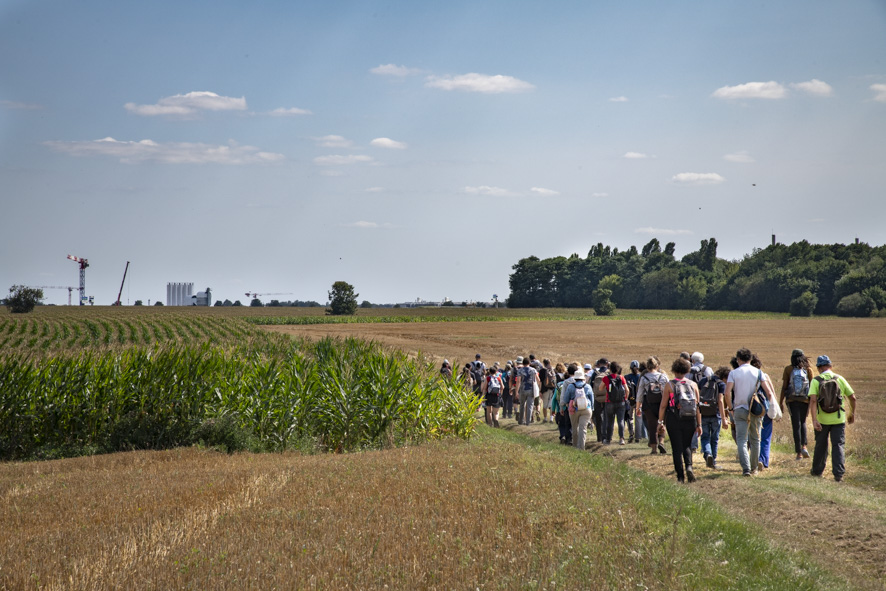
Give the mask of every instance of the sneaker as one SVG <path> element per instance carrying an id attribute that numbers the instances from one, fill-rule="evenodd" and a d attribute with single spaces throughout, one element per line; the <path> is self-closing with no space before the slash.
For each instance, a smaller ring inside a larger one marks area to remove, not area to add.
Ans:
<path id="1" fill-rule="evenodd" d="M 803 459 L 801 454 L 797 454 L 795 460 L 798 461 L 802 459 Z"/>
<path id="2" fill-rule="evenodd" d="M 665 447 L 664 448 L 663 444 L 659 443 L 657 446 L 657 447 L 659 454 L 663 454 L 662 455 L 667 453 Z"/>
<path id="3" fill-rule="evenodd" d="M 687 467 L 686 470 L 686 477 L 689 483 L 694 483 L 696 480 L 696 478 L 693 471 L 691 467 Z"/>
<path id="4" fill-rule="evenodd" d="M 499 428 L 500 426 L 499 422 L 497 419 L 493 419 L 493 424 L 495 428 Z"/>
<path id="5" fill-rule="evenodd" d="M 602 443 L 604 445 L 610 445 L 610 441 L 608 440 L 603 440 Z"/>
<path id="6" fill-rule="evenodd" d="M 843 479 L 843 477 L 841 476 L 836 476 L 835 475 L 834 480 L 837 483 L 841 483 Z"/>
<path id="7" fill-rule="evenodd" d="M 620 445 L 625 445 L 626 443 L 624 439 L 622 439 L 624 438 L 620 439 L 619 444 Z"/>
<path id="8" fill-rule="evenodd" d="M 765 468 L 765 467 L 762 462 L 758 462 L 757 469 L 758 472 L 762 472 Z"/>
<path id="9" fill-rule="evenodd" d="M 743 471 L 742 476 L 745 477 L 749 477 L 751 476 L 751 472 L 749 471 Z"/>
<path id="10" fill-rule="evenodd" d="M 650 455 L 657 455 L 658 453 L 656 449 L 654 448 L 652 448 L 650 452 Z"/>
<path id="11" fill-rule="evenodd" d="M 706 464 L 708 468 L 713 469 L 715 465 L 715 463 L 714 459 L 712 455 L 706 455 L 705 460 L 706 460 Z"/>
<path id="12" fill-rule="evenodd" d="M 805 448 L 804 447 L 801 451 L 801 454 L 802 458 L 807 459 L 810 457 L 808 450 Z"/>

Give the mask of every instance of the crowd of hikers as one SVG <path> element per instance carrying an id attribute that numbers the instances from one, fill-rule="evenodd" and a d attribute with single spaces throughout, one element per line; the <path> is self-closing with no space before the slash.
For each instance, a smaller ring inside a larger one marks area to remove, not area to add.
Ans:
<path id="1" fill-rule="evenodd" d="M 585 450 L 588 431 L 595 434 L 597 442 L 603 445 L 646 442 L 652 454 L 667 454 L 665 443 L 669 443 L 678 482 L 695 482 L 693 455 L 700 447 L 707 469 L 717 470 L 720 430 L 730 427 L 743 476 L 751 476 L 769 467 L 773 423 L 786 413 L 790 416 L 796 460 L 808 459 L 807 421 L 810 416 L 815 434 L 811 475 L 821 477 L 826 467 L 829 447 L 834 481 L 841 482 L 845 473 L 845 427 L 855 421 L 856 396 L 845 378 L 833 372 L 829 355 L 818 356 L 814 367 L 802 350 L 796 348 L 783 372 L 779 394 L 759 358 L 747 348 L 739 349 L 727 365 L 714 369 L 704 364 L 704 354 L 682 352 L 666 372 L 657 356 L 631 361 L 625 374 L 621 364 L 601 357 L 595 364 L 574 362 L 566 365 L 530 355 L 487 367 L 478 353 L 473 363 L 466 363 L 456 379 L 479 396 L 487 424 L 499 428 L 499 418 L 515 418 L 518 424 L 557 423 L 560 443 Z M 452 367 L 447 359 L 439 371 L 451 379 Z"/>

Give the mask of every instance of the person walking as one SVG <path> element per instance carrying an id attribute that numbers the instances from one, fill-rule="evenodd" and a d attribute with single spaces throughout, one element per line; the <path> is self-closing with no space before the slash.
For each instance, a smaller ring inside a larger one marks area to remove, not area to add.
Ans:
<path id="1" fill-rule="evenodd" d="M 594 409 L 592 413 L 592 419 L 596 435 L 597 442 L 602 442 L 604 429 L 603 420 L 603 413 L 605 409 L 606 392 L 602 385 L 602 378 L 609 374 L 609 361 L 605 358 L 600 358 L 596 363 L 596 365 L 592 373 L 587 375 L 587 383 L 593 390 L 593 394 L 595 401 Z"/>
<path id="2" fill-rule="evenodd" d="M 684 479 L 691 483 L 696 481 L 693 469 L 691 443 L 694 435 L 701 435 L 701 416 L 699 412 L 699 391 L 695 382 L 685 378 L 691 367 L 688 359 L 680 357 L 672 365 L 671 369 L 675 377 L 666 384 L 659 409 L 658 424 L 666 427 L 671 444 L 673 461 L 678 482 L 683 483 Z"/>
<path id="3" fill-rule="evenodd" d="M 534 368 L 530 366 L 530 359 L 527 357 L 523 359 L 523 366 L 518 370 L 517 379 L 517 391 L 519 394 L 521 419 L 523 419 L 523 424 L 528 426 L 532 422 L 535 399 L 535 395 L 538 390 L 538 373 Z"/>
<path id="4" fill-rule="evenodd" d="M 738 367 L 729 373 L 724 394 L 725 399 L 731 402 L 731 408 L 734 417 L 735 435 L 738 457 L 743 476 L 749 476 L 756 474 L 760 451 L 760 442 L 763 414 L 755 415 L 751 413 L 751 400 L 761 386 L 774 404 L 775 399 L 767 381 L 763 380 L 763 372 L 751 365 L 752 353 L 748 348 L 740 348 L 736 354 Z"/>
<path id="5" fill-rule="evenodd" d="M 726 405 L 724 400 L 725 382 L 728 378 L 729 368 L 720 366 L 710 377 L 703 377 L 699 389 L 699 407 L 701 418 L 701 427 L 700 444 L 707 467 L 711 469 L 720 469 L 717 461 L 719 437 L 721 427 L 730 425 L 726 412 Z"/>
<path id="6" fill-rule="evenodd" d="M 440 369 L 439 372 L 442 378 L 446 380 L 451 380 L 453 374 L 451 366 L 449 360 L 444 359 L 444 360 Z"/>
<path id="7" fill-rule="evenodd" d="M 828 444 L 830 439 L 832 461 L 832 473 L 836 482 L 841 482 L 845 474 L 845 434 L 846 424 L 853 424 L 856 416 L 856 399 L 854 391 L 845 379 L 832 371 L 832 363 L 828 355 L 820 355 L 815 363 L 820 374 L 811 381 L 809 394 L 810 398 L 809 407 L 815 434 L 815 444 L 813 456 L 811 475 L 821 477 L 827 464 Z M 849 401 L 849 409 L 845 408 L 847 397 Z"/>
<path id="8" fill-rule="evenodd" d="M 566 445 L 573 445 L 571 421 L 567 405 L 563 400 L 567 386 L 574 382 L 574 375 L 579 366 L 574 363 L 565 368 L 558 362 L 557 367 L 558 383 L 552 401 L 552 410 L 558 427 L 560 443 Z M 562 371 L 559 370 L 563 367 Z"/>
<path id="9" fill-rule="evenodd" d="M 581 450 L 585 450 L 587 428 L 594 405 L 594 399 L 591 388 L 586 382 L 586 375 L 578 368 L 572 376 L 574 381 L 566 386 L 562 404 L 568 409 L 571 423 L 573 446 Z"/>
<path id="10" fill-rule="evenodd" d="M 646 426 L 648 437 L 648 445 L 652 453 L 666 454 L 666 450 L 663 444 L 665 439 L 663 431 L 658 429 L 659 411 L 665 386 L 668 380 L 667 375 L 660 370 L 660 362 L 657 356 L 650 356 L 646 361 L 647 372 L 642 375 L 638 383 L 637 408 L 637 416 L 642 416 Z"/>
<path id="11" fill-rule="evenodd" d="M 768 414 L 764 414 L 761 428 L 760 451 L 757 468 L 759 472 L 767 468 L 768 470 L 770 453 L 771 441 L 773 430 L 773 419 Z M 751 363 L 752 366 L 762 371 L 763 366 L 762 361 L 753 353 Z M 769 390 L 774 393 L 774 386 L 769 375 L 763 372 L 763 378 L 769 385 Z M 769 405 L 775 404 L 773 395 Z"/>
<path id="12" fill-rule="evenodd" d="M 513 418 L 513 399 L 511 385 L 511 374 L 513 370 L 513 365 L 512 361 L 508 360 L 505 365 L 504 369 L 499 373 L 502 380 L 503 389 L 502 398 L 502 418 Z"/>
<path id="13" fill-rule="evenodd" d="M 513 402 L 516 407 L 515 416 L 516 421 L 519 425 L 523 423 L 522 414 L 522 406 L 520 400 L 520 395 L 517 386 L 517 381 L 518 375 L 523 365 L 523 356 L 517 356 L 510 377 L 511 382 L 510 387 L 513 399 Z"/>
<path id="14" fill-rule="evenodd" d="M 622 367 L 615 360 L 609 365 L 610 373 L 603 377 L 602 383 L 606 391 L 605 406 L 603 417 L 603 426 L 604 430 L 603 445 L 611 444 L 614 433 L 614 421 L 618 423 L 619 445 L 625 445 L 624 433 L 625 423 L 624 419 L 628 393 L 628 387 L 625 377 L 621 375 Z"/>
<path id="15" fill-rule="evenodd" d="M 541 404 L 543 413 L 542 422 L 553 422 L 553 415 L 551 411 L 551 399 L 557 382 L 555 370 L 549 359 L 543 359 L 542 368 L 539 373 L 541 386 L 540 391 Z"/>
<path id="16" fill-rule="evenodd" d="M 631 433 L 632 437 L 629 438 L 629 443 L 638 442 L 642 439 L 646 438 L 646 429 L 645 422 L 639 417 L 637 399 L 639 381 L 641 376 L 640 371 L 640 364 L 638 360 L 632 360 L 630 363 L 630 373 L 625 376 L 629 389 L 629 405 L 626 411 L 626 420 L 630 430 L 632 424 L 636 425 Z M 636 421 L 632 420 L 636 416 Z"/>
<path id="17" fill-rule="evenodd" d="M 806 459 L 810 457 L 807 447 L 808 443 L 807 432 L 807 419 L 809 412 L 809 393 L 811 380 L 815 377 L 809 361 L 802 349 L 793 349 L 791 356 L 791 363 L 784 368 L 779 400 L 779 405 L 784 409 L 787 402 L 786 410 L 790 415 L 796 460 Z"/>
<path id="18" fill-rule="evenodd" d="M 484 396 L 486 423 L 497 428 L 499 427 L 498 412 L 501 405 L 501 398 L 503 387 L 502 380 L 497 371 L 494 367 L 487 370 L 487 374 L 482 385 L 482 392 Z"/>

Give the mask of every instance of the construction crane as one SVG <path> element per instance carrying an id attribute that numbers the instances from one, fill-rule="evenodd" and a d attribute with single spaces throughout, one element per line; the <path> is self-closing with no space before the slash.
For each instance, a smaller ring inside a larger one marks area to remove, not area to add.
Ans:
<path id="1" fill-rule="evenodd" d="M 71 306 L 72 291 L 79 288 L 67 286 L 36 286 L 37 289 L 68 289 L 68 305 Z"/>
<path id="2" fill-rule="evenodd" d="M 246 292 L 245 295 L 250 298 L 257 298 L 261 296 L 284 295 L 292 295 L 292 292 L 282 293 L 262 293 L 250 292 Z"/>
<path id="3" fill-rule="evenodd" d="M 131 262 L 127 261 L 123 277 L 117 299 L 112 305 L 117 306 L 121 306 L 121 297 L 123 288 L 130 263 Z"/>
<path id="4" fill-rule="evenodd" d="M 67 258 L 78 263 L 80 271 L 79 278 L 80 306 L 85 305 L 87 298 L 85 292 L 85 270 L 89 265 L 87 259 L 78 257 L 71 255 L 67 255 Z"/>

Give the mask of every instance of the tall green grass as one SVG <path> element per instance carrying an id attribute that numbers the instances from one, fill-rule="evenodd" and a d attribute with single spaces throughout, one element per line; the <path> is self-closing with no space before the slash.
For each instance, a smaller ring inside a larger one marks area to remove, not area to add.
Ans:
<path id="1" fill-rule="evenodd" d="M 132 348 L 115 351 L 85 351 L 73 356 L 34 358 L 17 355 L 0 356 L 0 460 L 131 449 L 156 449 L 191 444 L 203 439 L 207 444 L 241 442 L 233 446 L 275 450 L 306 446 L 338 452 L 400 444 L 448 436 L 469 437 L 475 425 L 476 398 L 454 382 L 441 380 L 429 364 L 357 339 L 326 339 L 316 342 L 268 338 L 226 349 L 206 344 L 173 343 L 149 348 Z"/>

